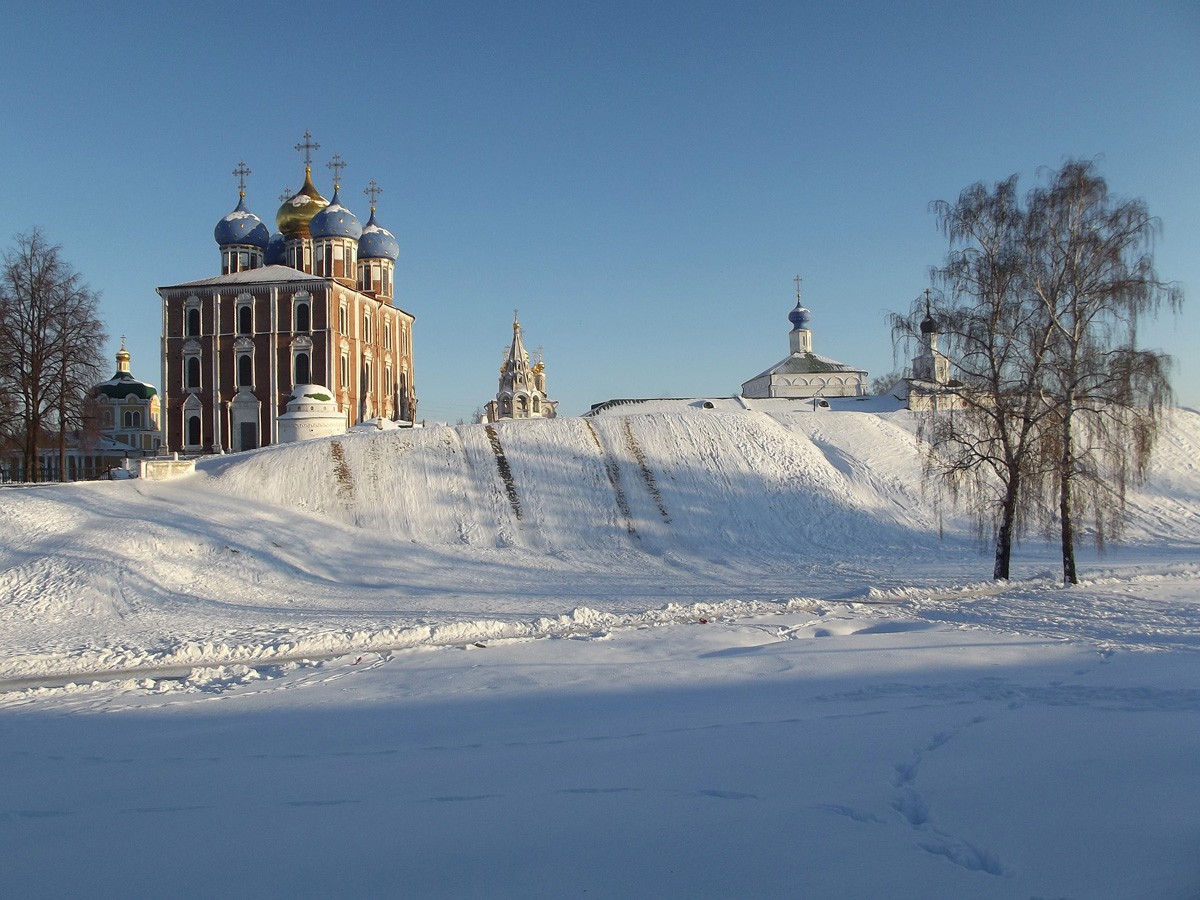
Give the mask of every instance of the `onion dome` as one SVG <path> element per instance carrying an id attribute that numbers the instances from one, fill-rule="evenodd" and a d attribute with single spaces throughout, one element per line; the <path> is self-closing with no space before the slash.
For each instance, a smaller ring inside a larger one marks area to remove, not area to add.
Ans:
<path id="1" fill-rule="evenodd" d="M 370 217 L 366 226 L 362 229 L 358 247 L 358 259 L 387 259 L 394 262 L 398 259 L 399 251 L 398 243 L 392 233 L 376 223 L 374 206 L 372 207 Z"/>
<path id="2" fill-rule="evenodd" d="M 122 400 L 131 395 L 142 400 L 147 400 L 157 395 L 157 391 L 154 386 L 136 379 L 130 372 L 130 355 L 125 348 L 123 337 L 121 346 L 116 356 L 118 367 L 112 378 L 95 386 L 93 390 L 93 396 L 104 396 L 114 400 Z"/>
<path id="3" fill-rule="evenodd" d="M 271 236 L 271 238 L 264 251 L 263 262 L 263 266 L 276 265 L 282 265 L 286 264 L 286 240 L 281 232 L 277 232 Z"/>
<path id="4" fill-rule="evenodd" d="M 239 245 L 253 246 L 261 249 L 266 247 L 270 238 L 270 234 L 263 222 L 254 214 L 245 208 L 244 193 L 239 193 L 239 201 L 235 209 L 219 221 L 214 230 L 214 239 L 220 246 Z"/>
<path id="5" fill-rule="evenodd" d="M 312 182 L 310 169 L 306 167 L 304 184 L 296 195 L 284 201 L 277 212 L 276 221 L 278 228 L 286 239 L 310 237 L 309 227 L 311 221 L 319 211 L 329 205 L 328 201 L 318 192 Z"/>
<path id="6" fill-rule="evenodd" d="M 788 318 L 793 325 L 793 330 L 797 330 L 808 329 L 811 318 L 811 312 L 803 306 L 798 298 L 795 308 L 789 313 Z"/>
<path id="7" fill-rule="evenodd" d="M 932 333 L 936 333 L 938 330 L 937 324 L 934 318 L 927 311 L 927 315 L 925 318 L 920 324 L 920 330 L 922 335 L 928 335 Z"/>
<path id="8" fill-rule="evenodd" d="M 334 195 L 328 206 L 322 209 L 313 216 L 309 224 L 310 233 L 313 239 L 328 238 L 344 238 L 359 239 L 363 232 L 363 228 L 353 213 L 348 209 L 340 204 L 338 187 L 335 185 Z"/>

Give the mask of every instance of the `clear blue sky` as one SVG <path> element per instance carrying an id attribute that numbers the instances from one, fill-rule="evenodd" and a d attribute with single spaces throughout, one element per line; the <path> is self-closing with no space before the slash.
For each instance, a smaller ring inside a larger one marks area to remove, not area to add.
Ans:
<path id="1" fill-rule="evenodd" d="M 334 4 L 318 3 L 6 4 L 0 76 L 3 241 L 38 225 L 102 296 L 112 355 L 125 332 L 137 376 L 158 383 L 160 310 L 155 287 L 219 274 L 213 227 L 237 202 L 236 163 L 250 166 L 247 205 L 272 227 L 282 190 L 299 186 L 304 166 L 294 147 L 307 128 L 321 145 L 313 171 L 322 193 L 332 192 L 326 162 L 335 151 L 347 161 L 342 199 L 366 221 L 365 185 L 373 177 L 383 188 L 377 216 L 398 238 L 397 302 L 415 315 L 416 384 L 423 418 L 456 422 L 491 398 L 515 306 L 531 349 L 543 345 L 550 393 L 568 415 L 611 397 L 732 395 L 748 379 L 786 355 L 794 274 L 802 274 L 818 352 L 881 374 L 895 368 L 885 313 L 907 308 L 947 249 L 927 205 L 969 185 L 1020 173 L 1025 186 L 1069 156 L 1095 157 L 1115 194 L 1144 198 L 1163 223 L 1157 268 L 1191 295 L 1184 311 L 1143 329 L 1144 343 L 1174 354 L 1179 402 L 1200 407 L 1200 177 L 1200 3 L 986 3 L 606 2 Z"/>

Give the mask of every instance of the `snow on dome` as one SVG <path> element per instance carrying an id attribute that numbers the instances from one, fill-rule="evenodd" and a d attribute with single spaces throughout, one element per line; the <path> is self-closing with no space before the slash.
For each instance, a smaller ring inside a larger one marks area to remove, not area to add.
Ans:
<path id="1" fill-rule="evenodd" d="M 371 215 L 367 224 L 362 230 L 359 242 L 358 255 L 359 259 L 388 259 L 394 262 L 398 259 L 399 253 L 398 243 L 392 233 L 376 223 L 374 209 L 372 208 Z"/>
<path id="2" fill-rule="evenodd" d="M 277 232 L 271 236 L 264 252 L 263 262 L 263 266 L 282 265 L 286 263 L 286 240 L 281 232 Z"/>
<path id="3" fill-rule="evenodd" d="M 286 237 L 310 237 L 309 225 L 313 217 L 323 208 L 328 206 L 328 202 L 316 189 L 312 182 L 310 170 L 306 169 L 305 180 L 299 192 L 282 203 L 277 213 L 276 224 L 282 234 Z"/>
<path id="4" fill-rule="evenodd" d="M 303 384 L 293 388 L 287 404 L 287 412 L 278 417 L 279 443 L 287 443 L 346 433 L 346 421 L 331 391 L 327 387 L 317 384 Z"/>
<path id="5" fill-rule="evenodd" d="M 309 224 L 310 233 L 313 239 L 336 237 L 349 238 L 357 240 L 363 234 L 363 229 L 356 217 L 350 210 L 340 204 L 338 190 L 335 186 L 335 191 L 330 204 L 314 215 Z"/>
<path id="6" fill-rule="evenodd" d="M 233 245 L 246 245 L 264 249 L 270 241 L 270 234 L 263 222 L 245 207 L 244 195 L 240 195 L 236 208 L 218 222 L 214 230 L 214 240 L 222 247 Z"/>
<path id="7" fill-rule="evenodd" d="M 292 402 L 297 401 L 304 404 L 323 405 L 331 404 L 336 408 L 336 402 L 333 397 L 333 392 L 325 386 L 317 384 L 305 384 L 295 386 L 289 396 L 289 409 Z"/>
<path id="8" fill-rule="evenodd" d="M 788 318 L 793 325 L 795 330 L 804 329 L 808 329 L 811 319 L 811 311 L 804 307 L 798 300 L 795 308 L 789 313 Z"/>

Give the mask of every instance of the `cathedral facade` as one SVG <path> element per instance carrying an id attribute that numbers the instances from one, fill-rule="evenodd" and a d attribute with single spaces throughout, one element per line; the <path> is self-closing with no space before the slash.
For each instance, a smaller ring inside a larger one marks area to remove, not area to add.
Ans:
<path id="1" fill-rule="evenodd" d="M 239 200 L 234 210 L 218 222 L 214 232 L 221 263 L 219 276 L 161 287 L 163 367 L 162 415 L 166 450 L 191 454 L 247 450 L 280 442 L 280 421 L 297 386 L 324 388 L 348 428 L 366 419 L 383 418 L 412 423 L 416 416 L 412 347 L 413 315 L 396 305 L 394 276 L 399 250 L 394 236 L 376 222 L 375 199 L 379 191 L 373 180 L 365 192 L 370 198 L 370 216 L 365 226 L 340 200 L 339 157 L 329 163 L 335 174 L 332 200 L 326 200 L 312 184 L 311 151 L 318 147 L 305 135 L 304 185 L 278 208 L 275 235 L 245 205 L 245 177 L 250 171 L 238 164 Z"/>

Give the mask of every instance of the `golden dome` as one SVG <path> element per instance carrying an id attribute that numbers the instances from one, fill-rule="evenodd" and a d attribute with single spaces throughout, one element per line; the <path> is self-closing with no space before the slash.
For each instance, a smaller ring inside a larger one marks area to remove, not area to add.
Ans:
<path id="1" fill-rule="evenodd" d="M 301 189 L 294 196 L 283 202 L 278 211 L 276 218 L 277 227 L 285 238 L 310 237 L 309 223 L 320 210 L 329 205 L 329 201 L 320 195 L 312 183 L 310 169 L 306 167 L 305 181 Z"/>

